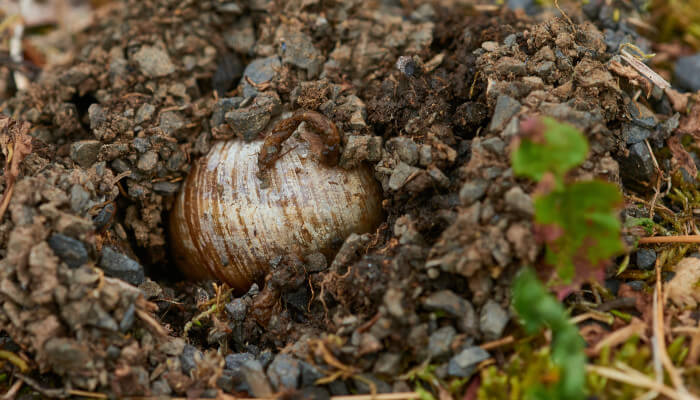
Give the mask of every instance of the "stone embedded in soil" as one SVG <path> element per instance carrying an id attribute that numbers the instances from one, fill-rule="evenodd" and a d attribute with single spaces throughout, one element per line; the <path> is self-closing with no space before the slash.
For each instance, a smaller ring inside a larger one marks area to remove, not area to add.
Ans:
<path id="1" fill-rule="evenodd" d="M 167 52 L 163 49 L 151 46 L 142 46 L 133 56 L 133 58 L 138 64 L 142 72 L 149 77 L 160 77 L 168 75 L 174 72 L 175 68 Z"/>
<path id="2" fill-rule="evenodd" d="M 250 360 L 245 362 L 241 365 L 240 369 L 243 381 L 250 389 L 250 394 L 256 397 L 266 398 L 273 396 L 274 392 L 263 370 L 262 364 L 256 360 Z"/>
<path id="3" fill-rule="evenodd" d="M 242 92 L 244 97 L 249 97 L 254 96 L 258 93 L 258 89 L 249 83 L 248 80 L 257 85 L 261 85 L 266 83 L 270 83 L 276 76 L 281 67 L 280 57 L 275 56 L 257 59 L 248 64 L 245 69 L 240 83 L 243 88 Z"/>
<path id="4" fill-rule="evenodd" d="M 623 138 L 628 145 L 638 143 L 643 141 L 651 136 L 653 132 L 651 129 L 645 128 L 633 123 L 625 123 L 622 127 L 622 132 Z"/>
<path id="5" fill-rule="evenodd" d="M 144 172 L 151 172 L 156 166 L 158 162 L 158 152 L 152 151 L 148 151 L 140 156 L 137 163 L 137 168 Z"/>
<path id="6" fill-rule="evenodd" d="M 249 106 L 231 110 L 225 114 L 225 120 L 231 128 L 235 134 L 247 141 L 254 140 L 270 121 L 271 117 L 279 112 L 279 101 L 276 97 L 260 95 L 255 98 L 254 103 Z"/>
<path id="7" fill-rule="evenodd" d="M 188 375 L 197 367 L 197 363 L 203 359 L 203 355 L 201 351 L 192 345 L 186 344 L 181 355 L 180 356 L 180 360 L 183 372 Z"/>
<path id="8" fill-rule="evenodd" d="M 693 55 L 679 58 L 676 63 L 674 69 L 674 77 L 680 87 L 686 90 L 693 92 L 700 90 L 700 52 Z"/>
<path id="9" fill-rule="evenodd" d="M 518 101 L 511 97 L 506 95 L 500 95 L 497 100 L 496 104 L 489 128 L 489 131 L 494 132 L 504 129 L 508 121 L 519 112 L 522 106 Z"/>
<path id="10" fill-rule="evenodd" d="M 360 135 L 347 136 L 347 142 L 343 150 L 343 152 L 339 162 L 339 165 L 344 168 L 353 168 L 363 161 L 377 162 L 381 159 L 383 148 L 383 142 L 382 137 L 378 136 Z"/>
<path id="11" fill-rule="evenodd" d="M 80 241 L 71 237 L 58 233 L 51 236 L 48 240 L 48 244 L 56 255 L 71 268 L 77 268 L 84 264 L 88 261 L 88 254 L 84 244 Z"/>
<path id="12" fill-rule="evenodd" d="M 374 366 L 373 371 L 374 373 L 391 377 L 397 375 L 400 371 L 401 354 L 395 353 L 383 353 L 379 355 L 379 356 Z"/>
<path id="13" fill-rule="evenodd" d="M 83 188 L 83 186 L 79 184 L 76 184 L 71 187 L 70 200 L 71 210 L 77 214 L 82 214 L 85 209 L 89 206 L 90 200 L 90 193 Z"/>
<path id="14" fill-rule="evenodd" d="M 157 182 L 153 184 L 153 190 L 160 194 L 169 195 L 173 195 L 179 191 L 180 185 L 179 183 L 167 182 L 166 180 L 161 182 Z"/>
<path id="15" fill-rule="evenodd" d="M 181 132 L 182 129 L 184 129 L 187 123 L 183 117 L 179 113 L 175 111 L 169 111 L 163 112 L 160 116 L 160 121 L 159 126 L 166 135 L 170 136 L 174 136 Z"/>
<path id="16" fill-rule="evenodd" d="M 455 329 L 451 326 L 446 326 L 441 328 L 440 328 L 431 334 L 429 338 L 428 349 L 428 353 L 431 359 L 437 360 L 451 353 L 451 345 L 457 333 Z"/>
<path id="17" fill-rule="evenodd" d="M 523 191 L 521 187 L 515 186 L 506 192 L 504 198 L 506 204 L 508 208 L 524 217 L 531 218 L 534 214 L 534 205 L 531 197 Z"/>
<path id="18" fill-rule="evenodd" d="M 412 166 L 417 165 L 419 158 L 418 147 L 412 139 L 408 137 L 396 137 L 387 141 L 386 148 L 393 152 L 398 156 L 400 160 Z"/>
<path id="19" fill-rule="evenodd" d="M 503 155 L 505 150 L 506 146 L 505 142 L 501 139 L 497 137 L 490 137 L 484 139 L 480 141 L 480 145 L 485 149 L 490 152 L 496 155 Z"/>
<path id="20" fill-rule="evenodd" d="M 143 282 L 145 278 L 144 270 L 142 265 L 123 254 L 117 251 L 110 246 L 105 246 L 102 252 L 102 256 L 100 260 L 99 265 L 105 272 L 109 276 L 117 278 L 136 286 L 137 286 Z"/>
<path id="21" fill-rule="evenodd" d="M 247 305 L 242 298 L 235 298 L 230 302 L 225 305 L 225 310 L 231 317 L 235 321 L 240 322 L 244 320 L 247 312 Z"/>
<path id="22" fill-rule="evenodd" d="M 508 313 L 496 302 L 492 300 L 488 300 L 482 308 L 480 315 L 480 328 L 485 340 L 494 340 L 500 338 L 509 319 Z"/>
<path id="23" fill-rule="evenodd" d="M 373 374 L 364 373 L 359 375 L 361 379 L 355 379 L 354 383 L 358 394 L 367 394 L 372 392 L 372 388 L 370 387 L 369 382 L 373 383 L 377 393 L 390 393 L 392 390 L 391 386 L 382 380 L 377 377 Z"/>
<path id="24" fill-rule="evenodd" d="M 477 346 L 473 346 L 465 349 L 451 358 L 448 364 L 448 374 L 451 376 L 466 378 L 472 375 L 475 371 L 478 364 L 490 357 L 489 353 Z"/>
<path id="25" fill-rule="evenodd" d="M 287 354 L 278 354 L 268 367 L 267 372 L 270 382 L 274 388 L 278 391 L 286 389 L 298 389 L 301 372 L 299 361 Z"/>
<path id="26" fill-rule="evenodd" d="M 654 268 L 657 256 L 656 252 L 651 249 L 642 248 L 637 250 L 635 254 L 637 267 L 644 270 L 650 270 Z"/>
<path id="27" fill-rule="evenodd" d="M 88 168 L 97 161 L 99 152 L 102 145 L 101 141 L 93 140 L 84 140 L 75 142 L 71 145 L 70 154 L 71 159 L 84 168 Z"/>
<path id="28" fill-rule="evenodd" d="M 279 48 L 282 58 L 282 62 L 291 64 L 306 70 L 309 78 L 313 78 L 319 74 L 325 59 L 321 53 L 314 47 L 312 39 L 307 35 L 301 31 L 287 25 L 280 25 L 277 31 L 276 36 L 277 41 L 280 45 Z"/>
<path id="29" fill-rule="evenodd" d="M 482 197 L 485 193 L 489 185 L 488 181 L 481 179 L 477 179 L 465 182 L 460 190 L 459 195 L 460 201 L 463 206 L 469 206 Z"/>
<path id="30" fill-rule="evenodd" d="M 643 191 L 651 190 L 656 181 L 656 177 L 657 173 L 654 165 L 652 156 L 647 146 L 644 142 L 639 142 L 629 147 L 629 152 L 628 156 L 618 160 L 620 167 L 620 176 L 624 184 L 632 188 Z"/>
<path id="31" fill-rule="evenodd" d="M 408 164 L 403 162 L 399 162 L 399 163 L 394 169 L 389 179 L 388 186 L 390 190 L 396 191 L 402 188 L 410 177 L 422 170 L 418 169 L 420 168 L 413 167 Z"/>
<path id="32" fill-rule="evenodd" d="M 210 120 L 212 127 L 217 127 L 225 122 L 225 114 L 239 106 L 243 102 L 244 98 L 242 97 L 233 97 L 231 98 L 220 98 L 216 103 L 213 108 L 212 112 L 212 116 Z"/>
<path id="33" fill-rule="evenodd" d="M 458 296 L 453 292 L 449 290 L 442 290 L 432 294 L 425 300 L 423 304 L 426 309 L 430 311 L 443 311 L 448 315 L 458 320 L 457 326 L 461 332 L 470 333 L 476 332 L 478 325 L 474 309 L 470 302 Z"/>
<path id="34" fill-rule="evenodd" d="M 304 361 L 298 361 L 301 369 L 301 386 L 305 387 L 314 385 L 317 380 L 323 378 L 325 375 L 314 365 Z"/>
<path id="35" fill-rule="evenodd" d="M 232 370 L 236 370 L 240 369 L 243 364 L 247 361 L 255 360 L 255 356 L 251 353 L 234 353 L 232 354 L 228 354 L 225 358 L 225 363 L 226 369 Z"/>
<path id="36" fill-rule="evenodd" d="M 156 109 L 154 105 L 145 102 L 142 106 L 140 106 L 136 113 L 135 123 L 138 124 L 148 121 L 152 118 L 152 116 Z"/>

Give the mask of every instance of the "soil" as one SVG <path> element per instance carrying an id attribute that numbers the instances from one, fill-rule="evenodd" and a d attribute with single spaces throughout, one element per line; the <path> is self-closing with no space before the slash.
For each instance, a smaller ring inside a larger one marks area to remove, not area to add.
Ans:
<path id="1" fill-rule="evenodd" d="M 412 391 L 403 374 L 427 362 L 435 365 L 438 378 L 469 377 L 473 373 L 454 363 L 461 351 L 501 338 L 518 329 L 510 307 L 510 283 L 520 267 L 541 262 L 544 249 L 533 234 L 532 182 L 514 177 L 509 157 L 521 121 L 534 116 L 551 116 L 583 130 L 591 145 L 587 161 L 571 175 L 573 179 L 603 178 L 640 197 L 653 192 L 658 180 L 648 150 L 630 141 L 630 125 L 651 131 L 650 142 L 659 155 L 679 120 L 672 98 L 662 92 L 639 96 L 636 86 L 610 66 L 619 59 L 609 37 L 622 29 L 570 9 L 567 19 L 543 12 L 533 16 L 503 8 L 481 9 L 459 2 L 327 1 L 128 1 L 99 7 L 93 23 L 76 35 L 66 63 L 46 65 L 27 90 L 5 92 L 1 109 L 5 116 L 31 125 L 13 125 L 14 133 L 3 149 L 29 134 L 31 150 L 21 159 L 15 183 L 7 165 L 0 188 L 15 187 L 0 226 L 0 348 L 21 356 L 28 367 L 24 379 L 36 396 L 65 397 L 77 389 L 120 397 L 134 395 L 209 397 L 223 392 L 262 397 L 295 389 L 301 398 L 325 398 L 335 394 Z M 368 164 L 382 188 L 385 219 L 374 232 L 351 236 L 337 246 L 337 255 L 279 254 L 269 274 L 246 293 L 235 293 L 217 281 L 188 281 L 177 271 L 169 249 L 168 216 L 177 193 L 193 164 L 219 140 L 254 140 L 298 109 L 317 111 L 335 123 L 343 135 L 342 168 Z M 496 348 L 489 353 L 499 363 L 506 362 L 506 350 Z M 675 160 L 659 156 L 663 171 L 672 171 Z M 624 216 L 636 216 L 640 209 L 629 204 Z M 11 368 L 0 360 L 0 371 Z M 646 42 L 632 34 L 640 47 Z"/>

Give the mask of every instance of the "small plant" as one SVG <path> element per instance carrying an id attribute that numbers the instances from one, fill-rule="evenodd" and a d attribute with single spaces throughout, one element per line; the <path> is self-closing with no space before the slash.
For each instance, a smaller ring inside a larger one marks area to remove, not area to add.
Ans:
<path id="1" fill-rule="evenodd" d="M 512 165 L 515 174 L 531 178 L 539 183 L 534 198 L 536 233 L 539 239 L 546 244 L 546 262 L 554 268 L 561 283 L 576 285 L 590 278 L 602 279 L 605 266 L 611 257 L 621 253 L 624 249 L 620 236 L 621 226 L 616 210 L 622 202 L 621 192 L 614 184 L 597 180 L 568 183 L 566 179 L 567 173 L 585 160 L 589 147 L 584 136 L 572 126 L 560 123 L 550 118 L 543 118 L 539 120 L 527 120 L 521 126 L 521 141 L 513 154 Z"/>
<path id="2" fill-rule="evenodd" d="M 521 138 L 512 157 L 512 166 L 516 175 L 528 177 L 538 182 L 534 197 L 536 237 L 546 244 L 545 263 L 554 268 L 556 273 L 549 282 L 569 287 L 559 292 L 560 296 L 583 281 L 592 277 L 602 278 L 603 268 L 611 258 L 625 250 L 620 238 L 621 226 L 616 210 L 623 199 L 616 185 L 599 181 L 567 182 L 567 174 L 585 160 L 589 147 L 584 136 L 574 128 L 549 118 L 525 120 L 521 126 Z M 527 373 L 519 377 L 517 372 L 504 376 L 494 369 L 486 370 L 482 376 L 484 383 L 479 395 L 486 399 L 496 386 L 518 391 L 525 399 L 583 399 L 585 395 L 585 367 L 584 342 L 561 302 L 557 300 L 539 280 L 533 269 L 525 268 L 516 278 L 513 285 L 513 306 L 520 317 L 526 332 L 532 334 L 545 327 L 549 328 L 553 336 L 549 352 L 517 352 L 513 359 L 519 359 L 528 371 L 532 365 L 539 372 L 534 375 Z M 522 362 L 525 358 L 533 362 Z"/>

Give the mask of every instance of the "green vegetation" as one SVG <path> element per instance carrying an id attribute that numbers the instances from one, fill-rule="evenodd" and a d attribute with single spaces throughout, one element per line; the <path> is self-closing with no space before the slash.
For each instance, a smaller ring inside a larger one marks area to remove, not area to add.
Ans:
<path id="1" fill-rule="evenodd" d="M 555 268 L 562 283 L 580 282 L 593 276 L 601 275 L 605 265 L 612 256 L 619 254 L 624 250 L 620 237 L 621 227 L 616 210 L 622 202 L 622 195 L 615 184 L 601 181 L 566 182 L 566 174 L 585 160 L 588 150 L 588 146 L 585 137 L 570 125 L 560 123 L 550 118 L 543 118 L 539 121 L 527 121 L 523 128 L 524 138 L 514 153 L 512 159 L 513 170 L 518 175 L 528 177 L 540 183 L 534 200 L 535 220 L 539 236 L 547 245 L 546 262 Z"/>
<path id="2" fill-rule="evenodd" d="M 554 268 L 557 274 L 549 283 L 579 283 L 597 274 L 602 275 L 603 268 L 613 255 L 620 254 L 624 249 L 620 236 L 621 226 L 616 210 L 623 198 L 615 185 L 600 181 L 567 182 L 567 174 L 585 160 L 589 147 L 584 136 L 574 128 L 549 118 L 538 120 L 527 120 L 521 126 L 521 141 L 512 155 L 512 164 L 515 174 L 531 178 L 539 183 L 534 198 L 536 232 L 546 246 L 545 262 Z M 538 279 L 533 269 L 525 268 L 516 278 L 513 285 L 513 305 L 526 332 L 531 335 L 546 327 L 552 331 L 551 345 L 537 350 L 529 342 L 518 343 L 508 368 L 501 372 L 493 365 L 482 372 L 483 381 L 478 393 L 480 399 L 584 399 L 586 394 L 586 386 L 584 342 L 564 307 Z"/>

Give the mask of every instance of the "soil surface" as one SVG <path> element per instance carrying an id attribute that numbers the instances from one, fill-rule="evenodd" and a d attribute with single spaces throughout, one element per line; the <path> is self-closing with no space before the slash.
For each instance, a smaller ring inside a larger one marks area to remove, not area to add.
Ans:
<path id="1" fill-rule="evenodd" d="M 26 90 L 3 88 L 3 151 L 7 162 L 0 183 L 1 193 L 14 187 L 0 223 L 0 349 L 20 356 L 28 370 L 18 371 L 33 390 L 27 397 L 64 397 L 79 389 L 119 397 L 135 395 L 209 397 L 219 392 L 263 398 L 281 393 L 319 399 L 341 394 L 403 392 L 415 390 L 406 373 L 429 363 L 442 381 L 473 377 L 481 360 L 506 363 L 508 348 L 480 348 L 519 329 L 510 306 L 511 281 L 521 266 L 541 263 L 544 249 L 533 233 L 533 182 L 513 176 L 509 156 L 523 120 L 535 116 L 551 116 L 583 131 L 591 144 L 588 159 L 570 175 L 575 180 L 598 178 L 619 184 L 628 195 L 646 199 L 667 189 L 659 174 L 693 186 L 694 160 L 679 141 L 672 154 L 666 145 L 680 123 L 690 135 L 695 127 L 678 103 L 689 99 L 678 92 L 666 93 L 624 69 L 618 50 L 625 41 L 647 50 L 649 43 L 624 24 L 628 9 L 617 23 L 592 7 L 568 10 L 566 19 L 556 10 L 528 14 L 499 7 L 476 7 L 463 2 L 333 1 L 219 1 L 129 0 L 98 8 L 93 23 L 76 35 L 62 64 L 45 64 Z M 192 166 L 220 140 L 251 141 L 265 136 L 278 123 L 299 110 L 317 111 L 337 126 L 341 134 L 340 168 L 370 167 L 381 189 L 384 218 L 374 232 L 350 235 L 328 254 L 277 254 L 265 276 L 244 293 L 235 292 L 219 282 L 187 280 L 177 269 L 169 248 L 168 219 L 177 195 Z M 640 275 L 615 278 L 611 268 L 608 285 L 627 291 Z M 628 202 L 621 217 L 647 217 L 650 209 Z M 634 253 L 630 270 L 643 271 L 643 256 Z M 19 367 L 0 358 L 0 372 Z M 591 293 L 584 291 L 569 296 L 573 302 Z M 626 311 L 642 317 L 644 309 L 632 307 Z M 629 241 L 641 232 L 630 230 Z"/>

